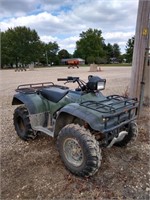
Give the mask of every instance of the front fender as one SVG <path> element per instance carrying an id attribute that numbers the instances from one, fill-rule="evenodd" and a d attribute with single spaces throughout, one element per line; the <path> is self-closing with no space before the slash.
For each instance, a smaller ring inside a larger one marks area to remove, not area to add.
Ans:
<path id="1" fill-rule="evenodd" d="M 45 112 L 50 110 L 50 106 L 47 100 L 44 99 L 39 95 L 35 93 L 33 94 L 34 93 L 30 94 L 19 93 L 15 94 L 12 101 L 12 105 L 14 105 L 25 104 L 25 105 L 27 108 L 30 114 L 35 114 Z"/>
<path id="2" fill-rule="evenodd" d="M 91 128 L 97 131 L 101 131 L 103 128 L 104 126 L 101 122 L 100 124 L 100 119 L 101 117 L 99 113 L 90 109 L 84 107 L 76 103 L 72 103 L 68 105 L 67 105 L 60 110 L 59 115 L 57 119 L 60 120 L 61 116 L 62 116 L 62 120 L 66 120 L 65 119 L 63 116 L 64 113 L 66 113 L 72 116 L 74 116 L 85 121 L 89 124 Z"/>

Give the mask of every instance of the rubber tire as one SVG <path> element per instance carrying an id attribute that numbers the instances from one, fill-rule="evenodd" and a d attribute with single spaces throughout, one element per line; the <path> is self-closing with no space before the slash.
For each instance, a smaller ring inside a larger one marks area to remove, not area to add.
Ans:
<path id="1" fill-rule="evenodd" d="M 128 132 L 129 133 L 125 136 L 123 140 L 114 144 L 115 146 L 119 147 L 123 147 L 127 145 L 127 144 L 133 140 L 135 140 L 138 134 L 138 127 L 136 123 L 137 122 L 131 122 L 129 125 Z"/>
<path id="2" fill-rule="evenodd" d="M 21 139 L 26 141 L 30 139 L 34 139 L 36 136 L 36 135 L 33 131 L 31 127 L 29 116 L 29 114 L 27 108 L 24 106 L 20 106 L 15 109 L 13 118 L 14 122 L 14 126 L 17 133 L 17 134 Z"/>
<path id="3" fill-rule="evenodd" d="M 100 167 L 101 163 L 101 152 L 99 147 L 99 143 L 96 140 L 94 136 L 92 136 L 90 132 L 83 127 L 82 127 L 77 124 L 68 124 L 70 125 L 66 125 L 60 132 L 57 139 L 57 145 L 60 156 L 66 167 L 69 171 L 76 175 L 83 177 L 88 177 L 93 175 L 97 172 Z M 70 163 L 67 159 L 64 152 L 63 145 L 67 138 L 72 138 L 76 140 L 80 146 L 82 150 L 84 159 L 82 160 L 84 160 L 81 165 L 77 167 Z"/>

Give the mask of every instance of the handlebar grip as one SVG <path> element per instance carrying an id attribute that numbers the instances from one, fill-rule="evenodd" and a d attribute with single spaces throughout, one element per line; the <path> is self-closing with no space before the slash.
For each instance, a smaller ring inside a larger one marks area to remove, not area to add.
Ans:
<path id="1" fill-rule="evenodd" d="M 67 81 L 69 79 L 65 78 L 58 78 L 57 81 Z"/>

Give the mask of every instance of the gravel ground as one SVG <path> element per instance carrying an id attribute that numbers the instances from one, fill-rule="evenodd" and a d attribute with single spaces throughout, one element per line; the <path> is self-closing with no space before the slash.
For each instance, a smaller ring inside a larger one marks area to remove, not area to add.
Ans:
<path id="1" fill-rule="evenodd" d="M 111 199 L 137 199 L 141 200 L 150 199 L 150 190 L 149 179 L 150 175 L 149 166 L 149 152 L 150 148 L 149 143 L 149 132 L 150 128 L 149 119 L 149 108 L 144 108 L 141 118 L 138 120 L 139 134 L 137 140 L 133 144 L 129 144 L 126 148 L 121 148 L 113 147 L 110 149 L 102 149 L 102 164 L 100 170 L 93 177 L 87 178 L 80 178 L 73 175 L 66 169 L 61 161 L 57 151 L 54 139 L 46 135 L 42 134 L 32 141 L 25 142 L 18 138 L 15 132 L 13 124 L 13 113 L 15 106 L 11 105 L 12 98 L 16 88 L 20 84 L 52 81 L 57 83 L 57 78 L 62 78 L 68 76 L 78 76 L 85 81 L 87 80 L 87 76 L 91 74 L 100 76 L 107 79 L 106 89 L 103 94 L 125 94 L 129 84 L 131 69 L 130 67 L 108 67 L 106 68 L 102 67 L 102 72 L 98 72 L 90 73 L 88 67 L 76 69 L 70 69 L 63 67 L 39 69 L 32 71 L 15 72 L 14 70 L 0 70 L 1 82 L 0 87 L 1 139 L 1 200 L 14 200 L 18 199 L 22 200 L 27 199 L 35 200 L 64 199 L 96 199 L 100 200 Z M 75 87 L 74 85 L 70 85 L 71 87 Z"/>

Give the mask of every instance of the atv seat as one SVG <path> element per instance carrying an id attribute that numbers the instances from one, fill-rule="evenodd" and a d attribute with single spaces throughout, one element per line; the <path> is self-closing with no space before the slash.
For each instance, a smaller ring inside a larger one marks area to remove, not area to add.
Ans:
<path id="1" fill-rule="evenodd" d="M 70 90 L 66 89 L 64 89 L 53 87 L 49 87 L 51 88 L 43 88 L 40 92 L 42 96 L 48 100 L 56 103 L 60 101 L 68 92 Z"/>

